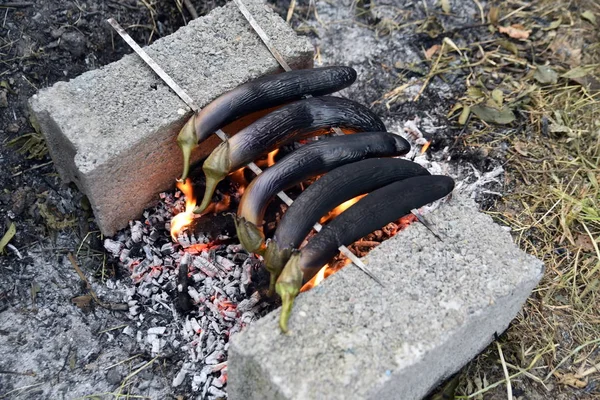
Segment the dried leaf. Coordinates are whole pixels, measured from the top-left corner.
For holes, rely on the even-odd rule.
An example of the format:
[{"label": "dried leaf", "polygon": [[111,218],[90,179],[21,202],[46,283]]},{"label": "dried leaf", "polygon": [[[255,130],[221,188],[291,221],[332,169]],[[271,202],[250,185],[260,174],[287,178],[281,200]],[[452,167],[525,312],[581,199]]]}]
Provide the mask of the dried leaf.
[{"label": "dried leaf", "polygon": [[450,1],[448,0],[441,0],[441,5],[442,9],[446,14],[450,13],[451,9]]},{"label": "dried leaf", "polygon": [[449,118],[457,111],[463,108],[463,104],[459,102],[455,104],[447,114],[448,119]]},{"label": "dried leaf", "polygon": [[484,105],[480,104],[472,107],[471,110],[478,117],[483,121],[498,124],[508,124],[514,121],[516,117],[512,111],[506,107],[501,108],[503,109],[498,109]]},{"label": "dried leaf", "polygon": [[499,89],[497,88],[492,91],[491,96],[495,103],[500,107],[502,107],[503,103],[503,92]]},{"label": "dried leaf", "polygon": [[581,16],[583,19],[588,21],[594,25],[596,25],[596,18],[595,14],[588,10],[584,11],[586,12],[581,13]]},{"label": "dried leaf", "polygon": [[561,75],[562,78],[573,79],[585,77],[597,68],[597,65],[593,65],[589,66],[590,65],[586,66],[580,66],[572,69]]},{"label": "dried leaf", "polygon": [[0,253],[2,253],[3,252],[5,247],[10,241],[14,236],[16,233],[16,228],[14,223],[11,223],[8,229],[0,241]]},{"label": "dried leaf", "polygon": [[484,93],[482,92],[480,88],[474,86],[470,86],[469,88],[468,86],[467,93],[468,95],[471,99],[476,100],[480,99],[484,97]]},{"label": "dried leaf", "polygon": [[589,235],[581,233],[579,233],[575,238],[575,245],[582,249],[582,250],[587,252],[591,252],[595,251],[595,249],[592,241]]},{"label": "dried leaf", "polygon": [[567,126],[559,124],[554,124],[554,123],[549,126],[549,131],[553,133],[568,133],[571,131]]},{"label": "dried leaf", "polygon": [[559,19],[556,20],[551,23],[550,24],[548,27],[542,29],[545,31],[553,30],[558,28],[561,24],[562,23],[562,19],[560,16]]},{"label": "dried leaf", "polygon": [[500,9],[497,7],[491,6],[488,15],[488,20],[490,24],[496,25],[498,22],[500,13]]},{"label": "dried leaf", "polygon": [[498,43],[501,47],[517,56],[518,56],[519,52],[518,48],[517,48],[516,44],[506,39],[502,40],[501,39]]},{"label": "dried leaf", "polygon": [[437,44],[435,44],[425,51],[425,56],[427,60],[430,60],[435,53],[439,50],[441,46]]},{"label": "dried leaf", "polygon": [[71,299],[72,303],[76,305],[79,308],[83,310],[89,308],[92,300],[92,296],[90,295],[83,295]]},{"label": "dried leaf", "polygon": [[507,27],[501,27],[503,26],[498,27],[500,33],[504,33],[511,37],[511,38],[518,39],[527,39],[532,31],[526,30],[522,25],[518,25],[517,24]]},{"label": "dried leaf", "polygon": [[554,374],[560,384],[567,385],[576,388],[581,389],[586,387],[588,382],[584,380],[576,378],[573,373],[567,373],[563,374],[557,371]]},{"label": "dried leaf", "polygon": [[514,145],[515,150],[520,154],[523,156],[528,156],[529,154],[524,148],[524,144],[520,142],[515,142]]},{"label": "dried leaf", "polygon": [[558,75],[553,69],[548,66],[538,66],[534,74],[534,79],[543,84],[552,84],[556,83],[558,79]]},{"label": "dried leaf", "polygon": [[465,106],[462,111],[459,117],[458,122],[460,125],[464,125],[466,122],[469,116],[471,111],[471,107],[469,106]]},{"label": "dried leaf", "polygon": [[459,48],[450,38],[446,37],[444,37],[443,42],[447,44],[451,47],[462,56],[462,53]]}]

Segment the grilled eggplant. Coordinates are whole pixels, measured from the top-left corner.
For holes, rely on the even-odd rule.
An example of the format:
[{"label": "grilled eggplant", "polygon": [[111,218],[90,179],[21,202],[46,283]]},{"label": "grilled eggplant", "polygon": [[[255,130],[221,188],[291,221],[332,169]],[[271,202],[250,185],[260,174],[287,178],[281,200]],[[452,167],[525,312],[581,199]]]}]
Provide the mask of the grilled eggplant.
[{"label": "grilled eggplant", "polygon": [[350,67],[338,66],[292,71],[274,75],[265,76],[242,85],[220,96],[199,112],[191,117],[178,135],[177,142],[183,153],[183,173],[181,179],[185,180],[188,174],[191,152],[198,143],[205,140],[218,129],[239,118],[256,111],[262,110],[300,99],[305,95],[319,96],[333,93],[351,85],[355,80],[357,75],[355,70]]},{"label": "grilled eggplant", "polygon": [[266,170],[255,179],[251,183],[245,190],[240,202],[237,215],[237,232],[241,242],[248,252],[260,252],[264,245],[264,240],[261,236],[261,227],[265,211],[270,200],[280,191],[296,185],[309,178],[326,172],[343,165],[372,157],[388,157],[397,156],[407,153],[410,149],[410,144],[403,138],[392,133],[384,132],[364,132],[351,135],[326,138],[304,146],[288,155]]},{"label": "grilled eggplant", "polygon": [[372,191],[400,180],[423,175],[429,175],[428,171],[418,164],[407,160],[391,158],[393,159],[369,159],[342,166],[326,174],[306,189],[288,209],[279,223],[273,238],[268,244],[264,255],[266,268],[271,274],[272,280],[277,278],[294,250],[300,246],[314,225],[324,215],[340,204],[355,197]]},{"label": "grilled eggplant", "polygon": [[303,284],[309,281],[338,251],[339,246],[350,244],[371,232],[409,213],[412,209],[421,207],[445,196],[453,190],[454,182],[452,178],[444,176],[418,176],[390,184],[374,191],[366,196],[342,213],[313,237],[300,252],[293,254],[285,266],[277,281],[276,289],[283,301],[280,319],[280,327],[284,333],[288,331],[287,322],[289,318],[293,302]]},{"label": "grilled eggplant", "polygon": [[333,126],[349,132],[370,131],[385,131],[385,126],[378,116],[367,108],[351,100],[335,97],[316,97],[293,102],[274,111],[245,128],[229,140],[222,143],[210,154],[203,164],[203,170],[206,176],[206,189],[201,205],[193,211],[200,214],[209,204],[217,184],[229,174],[268,152],[293,141],[328,133]]}]

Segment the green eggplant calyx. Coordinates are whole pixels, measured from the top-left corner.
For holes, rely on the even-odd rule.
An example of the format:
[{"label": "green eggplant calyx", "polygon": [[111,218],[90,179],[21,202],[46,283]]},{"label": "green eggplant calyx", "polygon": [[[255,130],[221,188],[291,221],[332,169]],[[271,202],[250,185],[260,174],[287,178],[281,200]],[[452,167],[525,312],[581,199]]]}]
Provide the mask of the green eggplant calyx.
[{"label": "green eggplant calyx", "polygon": [[288,333],[288,321],[290,317],[295,297],[297,296],[302,286],[303,274],[300,265],[300,254],[294,254],[286,265],[278,279],[276,285],[276,290],[282,300],[282,308],[280,316],[279,325],[283,333]]},{"label": "green eggplant calyx", "polygon": [[248,221],[243,217],[234,217],[234,221],[238,237],[244,249],[250,252],[264,255],[265,249],[265,238],[263,232],[253,223]]},{"label": "green eggplant calyx", "polygon": [[193,212],[196,214],[201,214],[209,205],[217,185],[221,181],[228,175],[231,169],[231,162],[229,159],[229,144],[227,140],[218,146],[209,156],[205,161],[203,165],[203,170],[206,177],[206,186],[203,199],[200,205],[195,208]]},{"label": "green eggplant calyx", "polygon": [[195,128],[195,118],[196,114],[194,114],[188,121],[181,130],[177,138],[177,142],[182,152],[183,156],[183,171],[181,176],[180,181],[185,181],[189,173],[190,164],[191,160],[191,155],[192,151],[197,145],[198,140]]},{"label": "green eggplant calyx", "polygon": [[280,274],[290,257],[292,253],[292,249],[288,248],[280,249],[278,245],[274,240],[270,240],[266,247],[266,250],[264,256],[265,267],[271,275],[271,284],[269,290],[271,294],[274,291],[275,287],[274,285]]}]

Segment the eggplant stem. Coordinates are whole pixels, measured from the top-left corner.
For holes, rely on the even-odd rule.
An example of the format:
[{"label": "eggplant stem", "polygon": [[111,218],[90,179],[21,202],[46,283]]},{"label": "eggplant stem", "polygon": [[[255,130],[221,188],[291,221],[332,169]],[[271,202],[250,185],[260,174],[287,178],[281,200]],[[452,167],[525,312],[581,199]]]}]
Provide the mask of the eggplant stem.
[{"label": "eggplant stem", "polygon": [[300,254],[294,254],[286,265],[278,279],[276,285],[276,290],[282,300],[282,307],[279,322],[280,329],[284,333],[288,333],[288,321],[290,317],[295,297],[298,295],[303,282],[303,274],[300,265]]},{"label": "eggplant stem", "polygon": [[200,205],[195,208],[193,212],[196,214],[201,214],[209,205],[218,183],[226,177],[230,171],[231,163],[229,159],[229,142],[225,141],[218,146],[209,156],[205,161],[203,165],[203,170],[206,177],[206,186],[203,199]]},{"label": "eggplant stem", "polygon": [[198,140],[195,128],[195,113],[188,121],[181,130],[177,138],[177,142],[182,152],[183,156],[183,171],[181,176],[180,181],[185,181],[189,173],[190,166],[191,160],[191,155],[192,151],[197,145]]},{"label": "eggplant stem", "polygon": [[234,221],[236,228],[238,239],[246,251],[264,256],[266,251],[265,238],[262,230],[253,223],[247,220],[243,217],[234,217]]}]

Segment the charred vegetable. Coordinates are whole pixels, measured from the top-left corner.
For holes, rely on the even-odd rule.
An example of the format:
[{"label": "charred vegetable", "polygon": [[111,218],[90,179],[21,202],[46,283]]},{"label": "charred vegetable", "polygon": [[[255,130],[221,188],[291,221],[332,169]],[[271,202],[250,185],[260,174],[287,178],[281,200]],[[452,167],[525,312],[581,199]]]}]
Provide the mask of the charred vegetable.
[{"label": "charred vegetable", "polygon": [[342,165],[372,157],[386,157],[397,156],[407,153],[410,149],[409,143],[401,137],[392,133],[384,132],[364,132],[351,135],[326,138],[304,146],[283,158],[254,179],[244,192],[239,205],[237,217],[237,232],[241,242],[248,252],[260,252],[265,240],[260,233],[265,211],[270,200],[279,192],[300,183],[308,178],[324,173]]},{"label": "charred vegetable", "polygon": [[283,304],[280,319],[280,326],[283,332],[287,332],[287,325],[294,299],[304,283],[308,282],[337,252],[340,245],[348,245],[369,233],[409,213],[413,208],[417,208],[439,199],[450,193],[454,187],[454,182],[450,177],[442,176],[418,176],[390,184],[369,194],[341,214],[314,236],[300,252],[292,255],[282,272],[276,284],[277,293],[281,296]]},{"label": "charred vegetable", "polygon": [[220,96],[191,118],[182,129],[178,135],[177,142],[183,153],[183,169],[182,180],[186,179],[188,174],[191,153],[196,144],[205,140],[218,129],[239,118],[250,113],[283,104],[291,101],[300,99],[306,95],[319,96],[335,92],[351,85],[356,80],[356,71],[349,67],[333,66],[303,70],[292,71],[274,75],[268,75],[242,85]]},{"label": "charred vegetable", "polygon": [[300,195],[284,214],[271,241],[269,241],[264,257],[266,269],[271,273],[271,280],[276,279],[290,257],[293,250],[298,248],[311,230],[313,225],[324,215],[340,204],[355,197],[372,191],[397,181],[421,175],[429,175],[429,171],[415,163],[407,160],[391,158],[393,159],[369,159],[342,166],[326,174],[311,185]]},{"label": "charred vegetable", "polygon": [[209,204],[217,184],[231,172],[238,169],[270,151],[290,142],[326,133],[333,127],[339,127],[344,130],[356,132],[361,131],[385,131],[385,127],[382,121],[369,109],[353,101],[336,97],[315,97],[294,102],[274,111],[245,128],[229,140],[220,144],[209,156],[202,166],[206,176],[206,189],[201,205],[193,211],[200,214]]}]

